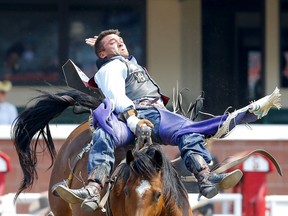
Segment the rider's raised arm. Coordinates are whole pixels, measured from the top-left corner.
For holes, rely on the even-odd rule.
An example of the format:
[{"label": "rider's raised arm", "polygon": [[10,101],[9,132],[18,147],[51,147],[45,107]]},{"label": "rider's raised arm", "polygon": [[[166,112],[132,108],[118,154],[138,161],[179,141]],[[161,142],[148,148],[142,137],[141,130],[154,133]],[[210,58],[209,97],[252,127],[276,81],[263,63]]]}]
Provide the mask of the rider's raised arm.
[{"label": "rider's raised arm", "polygon": [[94,49],[94,47],[96,40],[98,36],[94,36],[93,38],[89,38],[85,39],[85,43],[90,46]]}]

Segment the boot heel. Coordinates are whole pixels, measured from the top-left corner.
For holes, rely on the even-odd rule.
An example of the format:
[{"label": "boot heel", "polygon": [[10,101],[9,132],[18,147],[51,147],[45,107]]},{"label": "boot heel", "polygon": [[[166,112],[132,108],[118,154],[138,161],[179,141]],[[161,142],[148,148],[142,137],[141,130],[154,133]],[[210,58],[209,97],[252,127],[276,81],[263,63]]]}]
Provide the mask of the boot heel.
[{"label": "boot heel", "polygon": [[80,197],[69,191],[69,188],[66,187],[62,185],[59,185],[56,189],[58,195],[67,202],[73,204],[80,203],[84,201],[85,200]]},{"label": "boot heel", "polygon": [[90,198],[91,199],[86,199],[82,202],[81,207],[82,210],[86,212],[93,212],[99,207],[97,202],[94,200]]},{"label": "boot heel", "polygon": [[223,179],[220,183],[216,185],[217,189],[219,190],[223,190],[231,188],[235,186],[241,179],[243,175],[243,173],[238,169],[230,173],[226,176]]},{"label": "boot heel", "polygon": [[201,191],[200,193],[205,197],[209,199],[210,199],[217,195],[218,193],[218,189],[214,186],[210,186],[212,187],[208,187]]}]

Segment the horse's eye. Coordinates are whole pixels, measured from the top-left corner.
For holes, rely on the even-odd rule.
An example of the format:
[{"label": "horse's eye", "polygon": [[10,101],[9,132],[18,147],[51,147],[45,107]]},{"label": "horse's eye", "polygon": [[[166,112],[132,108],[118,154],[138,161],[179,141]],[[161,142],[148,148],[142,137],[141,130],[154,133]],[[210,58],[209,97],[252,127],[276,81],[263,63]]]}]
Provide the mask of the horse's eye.
[{"label": "horse's eye", "polygon": [[159,199],[162,193],[160,192],[162,191],[156,191],[154,194],[154,200],[156,203]]}]

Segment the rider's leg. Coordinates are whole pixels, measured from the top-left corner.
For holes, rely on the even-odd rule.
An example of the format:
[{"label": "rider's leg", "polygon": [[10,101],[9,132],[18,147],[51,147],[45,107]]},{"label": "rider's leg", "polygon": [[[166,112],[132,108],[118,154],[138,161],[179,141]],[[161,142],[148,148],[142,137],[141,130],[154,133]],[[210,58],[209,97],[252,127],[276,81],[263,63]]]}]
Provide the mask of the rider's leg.
[{"label": "rider's leg", "polygon": [[240,180],[242,176],[242,171],[238,170],[228,173],[223,174],[219,174],[211,173],[207,163],[211,161],[210,155],[206,148],[203,146],[204,140],[204,136],[200,134],[195,133],[191,134],[183,135],[178,139],[178,145],[180,149],[182,158],[185,163],[187,169],[194,174],[198,182],[200,194],[207,198],[211,198],[218,194],[218,189],[227,189],[232,187],[236,185]]},{"label": "rider's leg", "polygon": [[93,145],[89,153],[88,164],[88,174],[87,185],[80,189],[70,189],[62,185],[59,186],[55,189],[61,198],[70,203],[77,203],[82,202],[81,206],[83,210],[88,211],[93,211],[97,208],[100,201],[100,193],[104,186],[106,180],[110,173],[115,161],[114,154],[115,147],[115,143],[113,139],[110,135],[100,128],[97,128],[93,133]]},{"label": "rider's leg", "polygon": [[[204,136],[200,134],[196,133],[192,133],[185,135],[180,135],[174,144],[172,139],[166,139],[166,144],[178,145],[181,152],[181,156],[185,162],[187,169],[194,174],[197,179],[199,183],[200,193],[207,198],[211,198],[217,194],[219,189],[227,189],[234,186],[241,180],[242,174],[240,170],[237,170],[231,173],[225,174],[217,174],[211,173],[207,165],[206,160],[208,163],[212,160],[210,154],[204,146]],[[156,142],[163,143],[159,133],[160,121],[160,115],[158,110],[152,109],[146,110],[139,110],[138,115],[151,121],[155,125],[152,131],[153,141]],[[171,136],[167,137],[174,137],[170,134],[175,134],[176,129],[170,129],[166,127],[167,130],[161,130]],[[178,117],[174,122],[174,123],[178,121],[178,125],[182,125],[189,119],[180,118],[180,122]],[[163,121],[164,118],[165,120],[165,116],[161,116]],[[170,122],[166,120],[166,124],[169,124]]]}]

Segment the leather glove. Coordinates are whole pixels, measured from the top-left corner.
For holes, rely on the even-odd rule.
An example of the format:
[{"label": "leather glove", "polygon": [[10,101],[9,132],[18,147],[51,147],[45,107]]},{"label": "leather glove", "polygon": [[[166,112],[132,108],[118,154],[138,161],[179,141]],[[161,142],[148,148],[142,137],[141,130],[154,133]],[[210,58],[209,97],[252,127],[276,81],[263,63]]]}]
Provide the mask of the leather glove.
[{"label": "leather glove", "polygon": [[139,121],[136,126],[139,127],[145,126],[146,125],[151,128],[155,127],[154,126],[152,122],[147,119],[139,119]]},{"label": "leather glove", "polygon": [[136,110],[132,109],[131,109],[122,114],[126,120],[127,124],[127,125],[131,131],[135,134],[136,132],[136,127],[141,127],[145,125],[147,125],[149,127],[153,128],[154,126],[152,122],[146,119],[140,119],[137,117],[137,113]]}]

